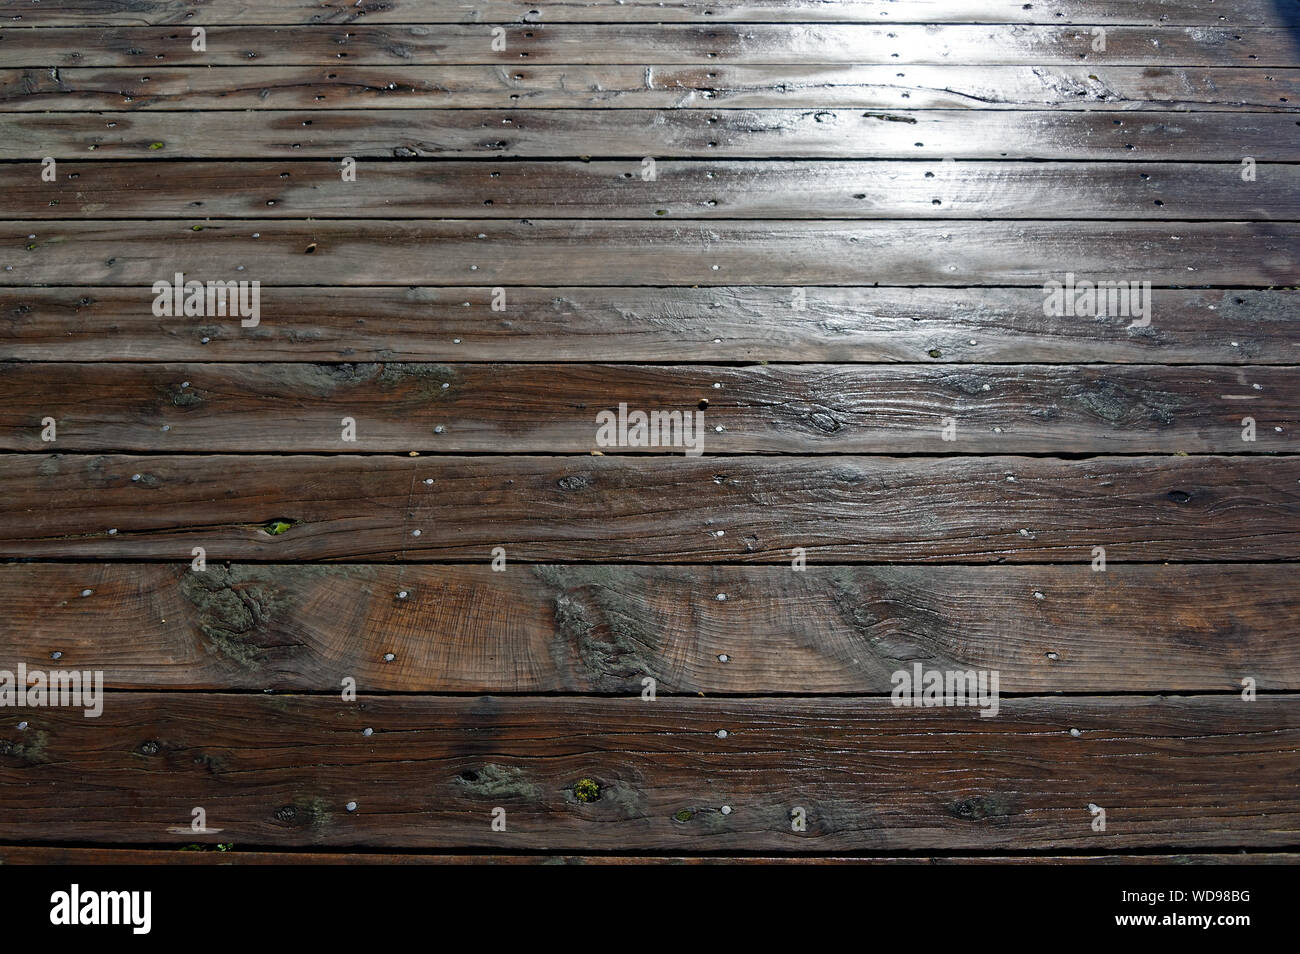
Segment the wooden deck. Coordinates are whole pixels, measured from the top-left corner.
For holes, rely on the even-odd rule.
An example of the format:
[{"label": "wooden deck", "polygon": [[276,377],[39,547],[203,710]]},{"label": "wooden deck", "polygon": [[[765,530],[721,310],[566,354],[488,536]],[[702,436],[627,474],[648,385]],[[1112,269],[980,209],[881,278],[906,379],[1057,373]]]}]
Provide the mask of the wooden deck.
[{"label": "wooden deck", "polygon": [[[1295,862],[1300,845],[1300,4],[1292,0],[568,0],[270,0],[0,0],[0,671],[103,673],[102,714],[64,705],[0,710],[0,862],[519,862],[524,861]],[[993,704],[898,705],[900,679],[933,672],[997,679]],[[602,439],[599,414],[676,413],[682,443]],[[257,313],[213,313],[213,299],[153,287],[180,281],[258,283]],[[1054,308],[1050,282],[1104,291]]]}]

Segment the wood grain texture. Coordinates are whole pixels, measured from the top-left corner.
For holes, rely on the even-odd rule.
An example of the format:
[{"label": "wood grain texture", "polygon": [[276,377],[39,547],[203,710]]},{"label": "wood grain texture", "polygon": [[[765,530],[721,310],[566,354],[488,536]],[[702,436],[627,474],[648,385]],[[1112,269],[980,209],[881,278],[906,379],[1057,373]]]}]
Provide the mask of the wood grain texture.
[{"label": "wood grain texture", "polygon": [[[1191,696],[1156,699],[1089,697],[1004,699],[997,717],[984,718],[971,708],[896,708],[887,700],[534,699],[360,696],[350,704],[331,697],[108,692],[98,719],[66,707],[31,713],[26,729],[0,728],[0,837],[13,841],[187,844],[198,840],[269,846],[327,846],[707,852],[1041,849],[1286,847],[1300,830],[1300,799],[1294,749],[1300,742],[1300,702],[1284,697]],[[580,802],[573,789],[582,778],[598,783],[598,799]],[[191,806],[204,806],[210,835],[191,832]],[[1107,808],[1107,832],[1092,832],[1090,803]],[[508,831],[492,832],[490,812],[505,807]],[[805,808],[807,831],[791,831],[793,808]]]},{"label": "wood grain texture", "polygon": [[137,112],[143,110],[429,108],[663,109],[786,108],[1113,110],[1117,109],[1300,110],[1300,70],[1281,68],[1167,68],[1108,66],[753,66],[729,65],[685,66],[441,66],[207,67],[152,67],[147,76],[132,68],[0,69],[0,108],[6,111],[89,110]]},{"label": "wood grain texture", "polygon": [[492,288],[260,288],[261,322],[253,329],[234,321],[157,318],[144,306],[140,287],[102,287],[0,288],[0,358],[30,360],[158,361],[162,360],[281,361],[657,361],[687,364],[724,361],[1087,362],[1138,363],[1296,364],[1299,346],[1300,293],[1293,290],[1151,290],[1152,325],[1138,329],[1125,317],[1089,319],[1044,316],[1041,288],[954,289],[805,287],[800,311],[792,289],[776,287],[654,288],[511,287],[505,314],[491,312]]},{"label": "wood grain texture", "polygon": [[1241,163],[1120,163],[999,162],[671,160],[656,162],[654,181],[643,181],[641,161],[370,161],[358,163],[356,181],[343,181],[338,162],[153,161],[59,162],[56,181],[35,183],[36,166],[28,163],[0,164],[0,203],[11,218],[350,218],[480,217],[485,218],[860,219],[911,218],[1233,220],[1300,220],[1300,165],[1256,164],[1254,181],[1243,181]]},{"label": "wood grain texture", "polygon": [[1159,566],[1117,564],[1097,573],[1086,563],[1056,567],[736,567],[513,566],[499,572],[487,566],[210,565],[200,573],[180,559],[170,564],[0,564],[0,660],[43,672],[57,651],[59,667],[102,672],[105,687],[135,689],[338,691],[346,676],[365,692],[592,693],[639,696],[649,676],[660,695],[891,693],[894,672],[996,670],[1001,693],[1137,693],[1210,691],[1240,693],[1245,677],[1265,692],[1300,689],[1300,647],[1292,637],[1300,620],[1295,564]]},{"label": "wood grain texture", "polygon": [[1094,281],[1143,281],[1156,285],[1300,286],[1300,223],[875,221],[831,222],[719,220],[706,222],[582,220],[507,221],[484,220],[308,221],[267,219],[242,221],[0,221],[0,285],[96,283],[140,286],[141,308],[153,306],[152,285],[182,272],[188,280],[253,281],[281,285],[531,285],[550,283],[582,285],[723,285],[755,283],[778,285],[1041,285],[1049,279],[1064,283],[1071,274]]},{"label": "wood grain texture", "polygon": [[197,866],[372,865],[395,866],[430,865],[604,865],[889,865],[894,866],[1047,865],[1132,865],[1189,866],[1292,865],[1300,863],[1300,855],[1282,852],[1180,853],[1176,854],[1018,855],[953,856],[943,855],[805,857],[782,855],[752,856],[682,855],[673,856],[649,855],[468,854],[397,852],[386,853],[298,851],[220,850],[135,849],[106,847],[0,846],[0,865],[176,865]]},{"label": "wood grain texture", "polygon": [[[476,0],[0,0],[0,670],[102,672],[103,716],[64,706],[13,708],[0,725],[0,864],[772,863],[1296,864],[1300,829],[1300,420],[1300,0]],[[998,706],[895,707],[894,674],[914,670],[998,674]],[[260,315],[154,315],[155,281],[261,282]],[[1045,314],[1045,282],[1150,282],[1149,306],[1090,318]],[[702,439],[607,443],[596,416],[617,408],[700,417]],[[253,851],[177,851],[200,840]]]},{"label": "wood grain texture", "polygon": [[619,23],[504,24],[506,49],[493,50],[484,25],[374,25],[361,21],[342,26],[280,27],[252,25],[207,27],[205,51],[193,51],[188,27],[36,28],[8,25],[0,34],[0,68],[143,67],[142,78],[161,66],[510,65],[687,65],[710,64],[763,65],[1045,65],[1294,67],[1297,43],[1288,29],[1234,26],[1160,27],[1105,26],[1106,49],[1094,51],[1092,26],[935,24],[767,23],[644,23],[631,30]]},{"label": "wood grain texture", "polygon": [[[773,367],[499,364],[0,364],[0,451],[309,452],[550,453],[662,454],[671,451],[652,436],[643,446],[613,445],[601,438],[598,415],[626,410],[676,415],[673,434],[659,435],[712,454],[763,453],[1300,453],[1300,369],[1251,366],[849,366],[805,364]],[[344,418],[355,422],[355,442],[342,441]],[[58,424],[52,447],[43,422],[51,416]],[[1252,441],[1242,437],[1247,415],[1256,425]]]},{"label": "wood grain texture", "polygon": [[488,561],[493,547],[504,547],[512,561],[789,563],[792,547],[804,547],[813,562],[1087,563],[1100,545],[1114,562],[1234,562],[1295,560],[1300,551],[1300,457],[1136,457],[1065,460],[1019,457],[906,458],[616,457],[153,456],[0,455],[4,509],[0,532],[0,557],[190,560],[192,547],[205,547],[209,560]]},{"label": "wood grain texture", "polygon": [[127,5],[109,0],[45,0],[39,6],[15,0],[3,0],[0,14],[5,20],[28,25],[260,24],[459,23],[615,22],[619,23],[696,22],[780,22],[861,21],[865,22],[1108,23],[1151,25],[1264,26],[1296,24],[1300,17],[1292,4],[1265,0],[1237,0],[1231,6],[1214,0],[1060,0],[1049,4],[1027,4],[1014,0],[840,0],[832,4],[810,0],[747,0],[725,3],[697,0],[561,0],[540,6],[533,0],[484,0],[471,4],[450,0],[284,0],[254,6],[240,0],[135,0]]},{"label": "wood grain texture", "polygon": [[883,111],[828,108],[824,109],[544,110],[349,110],[90,113],[0,113],[0,159],[173,158],[261,159],[582,157],[639,159],[643,157],[988,159],[1222,161],[1239,163],[1245,155],[1261,162],[1300,162],[1300,121],[1287,112],[1206,112],[951,110]]}]

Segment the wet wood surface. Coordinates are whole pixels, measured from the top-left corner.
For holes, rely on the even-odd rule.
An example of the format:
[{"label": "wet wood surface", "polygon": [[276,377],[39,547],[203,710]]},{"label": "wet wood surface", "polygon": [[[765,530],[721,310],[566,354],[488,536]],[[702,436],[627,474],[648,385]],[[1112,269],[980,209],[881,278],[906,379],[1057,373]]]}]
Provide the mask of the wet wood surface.
[{"label": "wet wood surface", "polygon": [[214,110],[198,112],[16,112],[0,114],[0,160],[18,160],[112,158],[148,159],[189,158],[305,159],[310,158],[625,158],[639,161],[645,157],[808,159],[975,159],[1223,161],[1300,162],[1300,122],[1288,108],[1264,112],[975,109],[869,110],[832,107],[823,108],[707,109],[596,109]]},{"label": "wet wood surface", "polygon": [[[40,669],[56,651],[68,668],[104,671],[105,686],[126,689],[226,689],[331,692],[349,675],[367,692],[550,693],[640,694],[646,676],[655,679],[658,694],[715,695],[890,693],[893,673],[920,663],[927,669],[998,670],[1003,693],[1232,691],[1251,677],[1262,692],[1300,690],[1300,646],[1275,624],[1300,612],[1296,564],[1114,565],[1101,572],[1082,562],[1069,566],[821,566],[651,566],[535,565],[496,571],[484,560],[477,564],[437,566],[266,564],[213,565],[201,575],[182,563],[15,564],[0,568],[0,614],[20,624],[0,630],[0,657]],[[78,625],[89,614],[102,621],[91,633]]]},{"label": "wet wood surface", "polygon": [[1118,865],[1206,866],[1287,865],[1300,863],[1300,855],[1266,851],[1149,855],[1108,854],[1102,855],[928,855],[888,856],[706,855],[644,855],[464,854],[404,851],[400,852],[234,851],[193,843],[178,849],[79,848],[0,845],[0,863],[14,865],[187,865],[204,866],[367,865],[400,866],[423,865],[789,865],[881,865],[907,866],[1034,865]]},{"label": "wet wood surface", "polygon": [[1098,317],[1082,322],[1075,316],[1045,314],[1042,288],[772,287],[509,287],[510,314],[492,313],[493,287],[319,288],[260,288],[261,321],[252,329],[236,321],[159,317],[142,307],[139,287],[61,287],[0,286],[0,358],[48,361],[423,361],[652,361],[685,365],[725,361],[979,363],[1070,362],[1291,365],[1300,353],[1294,325],[1300,298],[1296,289],[1152,289],[1149,301],[1158,321],[1137,328],[1131,316]]},{"label": "wet wood surface", "polygon": [[[56,828],[64,839],[126,844],[183,838],[260,845],[583,850],[827,852],[1096,847],[1089,804],[1108,808],[1104,843],[1112,850],[1145,844],[1286,847],[1300,811],[1292,754],[1300,741],[1300,712],[1293,697],[1263,696],[1248,705],[1234,696],[1003,698],[997,714],[892,706],[887,699],[617,699],[361,696],[349,704],[331,696],[109,693],[96,720],[70,708],[52,708],[0,733],[0,802],[9,839],[38,840]],[[205,806],[208,834],[191,833],[191,805]],[[492,809],[504,808],[506,831],[492,830]],[[795,808],[803,808],[805,831],[791,829]]]},{"label": "wet wood surface", "polygon": [[[67,705],[13,708],[0,726],[0,862],[19,864],[849,863],[1292,864],[1300,830],[1300,359],[1300,5],[1269,0],[735,0],[481,0],[41,0],[0,0],[0,671],[101,674],[102,714]],[[997,695],[904,706],[898,680],[996,678]],[[629,438],[629,412],[658,414],[668,440]]]},{"label": "wet wood surface", "polygon": [[[312,29],[251,25],[206,27],[205,51],[193,50],[190,32],[177,27],[39,28],[7,25],[0,37],[0,68],[147,67],[139,79],[164,66],[395,66],[505,64],[518,68],[546,65],[896,65],[1069,65],[1294,67],[1295,37],[1286,27],[1223,26],[1218,15],[1234,16],[1239,6],[1220,10],[1202,26],[1162,26],[1155,44],[1150,26],[1105,25],[1105,50],[1095,49],[1093,26],[945,23],[831,23],[638,23],[634,30],[615,23],[502,23],[505,49],[492,49],[491,33],[478,24],[373,25],[374,13],[342,26]],[[667,20],[671,9],[665,6],[659,19]]]},{"label": "wet wood surface", "polygon": [[23,558],[139,558],[189,561],[192,547],[203,547],[212,559],[398,561],[491,559],[496,547],[523,561],[734,562],[787,563],[796,546],[819,562],[1089,562],[1097,545],[1118,561],[1275,561],[1292,559],[1300,534],[1300,458],[1285,456],[1092,457],[1078,460],[1045,457],[947,456],[937,433],[935,457],[588,456],[202,455],[0,455],[0,479],[7,490],[8,519],[0,527],[0,553]]},{"label": "wet wood surface", "polygon": [[[944,367],[859,365],[697,366],[550,364],[45,364],[0,363],[0,449],[44,452],[43,414],[57,421],[57,445],[63,451],[279,452],[368,451],[439,453],[666,453],[659,440],[619,448],[600,441],[598,414],[648,406],[677,416],[671,425],[710,455],[748,453],[1271,453],[1300,451],[1300,371],[1293,367],[973,365]],[[1253,442],[1243,439],[1243,417],[1256,421]],[[344,439],[343,418],[356,422],[355,441]]]},{"label": "wet wood surface", "polygon": [[597,22],[637,23],[680,22],[796,22],[842,21],[1029,23],[1108,23],[1150,25],[1263,26],[1294,25],[1300,18],[1294,8],[1267,0],[1239,0],[1231,6],[1212,0],[1061,0],[1049,4],[1027,4],[1014,0],[842,0],[833,4],[812,0],[742,0],[726,4],[700,0],[677,0],[669,5],[658,0],[564,0],[546,5],[545,16],[532,0],[482,0],[472,3],[449,0],[286,0],[254,6],[238,0],[138,0],[126,5],[95,0],[46,0],[38,6],[6,0],[0,13],[17,23],[41,26],[65,25],[232,24],[282,23],[317,24],[368,22],[422,23]]},{"label": "wet wood surface", "polygon": [[818,66],[794,68],[790,66],[534,66],[504,70],[498,66],[346,67],[255,67],[174,68],[110,69],[0,70],[0,106],[7,110],[293,109],[418,108],[691,108],[702,109],[796,107],[1050,109],[1186,108],[1257,111],[1276,107],[1300,111],[1300,70],[1273,68],[1170,68],[1085,66]]},{"label": "wet wood surface", "polygon": [[1239,163],[1011,162],[834,161],[666,160],[656,163],[654,181],[643,181],[641,161],[527,161],[491,163],[451,160],[435,163],[378,160],[362,165],[356,182],[342,180],[338,163],[164,161],[143,168],[136,162],[60,162],[58,180],[36,190],[31,187],[31,169],[21,164],[0,165],[0,200],[16,219],[241,218],[454,218],[765,219],[1071,219],[1289,221],[1300,219],[1300,167],[1279,163],[1257,163],[1255,185],[1245,188]]},{"label": "wet wood surface", "polygon": [[[153,305],[152,283],[207,271],[231,275],[231,280],[297,285],[527,284],[622,285],[836,284],[841,285],[1043,285],[1044,277],[1064,283],[1071,274],[1117,276],[1110,281],[1293,287],[1300,284],[1300,223],[1084,222],[751,221],[469,220],[254,220],[242,221],[61,221],[0,223],[0,284],[127,284],[141,286],[142,307]],[[160,274],[157,262],[165,253],[170,271]]]}]

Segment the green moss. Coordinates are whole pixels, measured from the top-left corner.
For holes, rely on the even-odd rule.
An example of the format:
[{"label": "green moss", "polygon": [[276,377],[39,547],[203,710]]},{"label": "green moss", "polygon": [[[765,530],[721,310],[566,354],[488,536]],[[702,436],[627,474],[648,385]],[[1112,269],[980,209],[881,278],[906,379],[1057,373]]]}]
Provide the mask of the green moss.
[{"label": "green moss", "polygon": [[266,533],[270,535],[279,535],[288,531],[293,525],[293,521],[279,520],[275,520],[263,528]]},{"label": "green moss", "polygon": [[573,792],[578,801],[586,803],[593,802],[599,799],[601,788],[599,784],[590,778],[582,778],[574,785]]},{"label": "green moss", "polygon": [[163,142],[153,142],[147,147],[151,150],[159,150],[165,147]]},{"label": "green moss", "polygon": [[694,816],[694,812],[684,809],[677,812],[673,817],[679,822],[689,822]]}]

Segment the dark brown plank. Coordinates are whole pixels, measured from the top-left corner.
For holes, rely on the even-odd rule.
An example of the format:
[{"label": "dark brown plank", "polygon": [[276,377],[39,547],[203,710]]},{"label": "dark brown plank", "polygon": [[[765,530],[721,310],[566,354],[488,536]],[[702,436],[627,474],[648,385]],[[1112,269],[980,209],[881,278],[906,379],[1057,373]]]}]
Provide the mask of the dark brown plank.
[{"label": "dark brown plank", "polygon": [[[1290,697],[1191,696],[1159,699],[1100,697],[1002,699],[999,715],[986,719],[970,708],[895,708],[887,699],[745,700],[466,698],[360,696],[354,703],[327,696],[108,694],[98,719],[68,707],[30,711],[24,728],[0,727],[0,837],[13,841],[184,844],[200,841],[279,846],[605,850],[832,852],[956,849],[1213,849],[1293,846],[1300,824],[1295,747],[1300,744],[1300,702]],[[595,801],[580,802],[573,789],[584,778],[599,786]],[[1092,831],[1090,803],[1107,809],[1107,831]],[[205,808],[207,834],[191,832],[191,806]],[[507,831],[490,830],[493,808],[505,808]],[[792,832],[793,808],[805,809],[806,831]]]},{"label": "dark brown plank", "polygon": [[[626,409],[677,414],[677,436],[705,453],[1019,453],[1300,452],[1300,368],[1188,366],[861,366],[821,365],[679,367],[575,364],[89,364],[0,364],[0,450],[77,452],[96,451],[246,452],[417,451],[424,453],[672,453],[653,440],[645,446],[613,445],[600,436],[599,415]],[[355,441],[343,442],[342,419],[355,421]],[[57,440],[47,441],[46,418],[57,421]],[[1252,441],[1242,437],[1246,416],[1256,424]],[[951,421],[957,427],[950,440],[940,435]]]},{"label": "dark brown plank", "polygon": [[11,865],[393,865],[698,865],[839,865],[852,864],[925,866],[972,865],[1290,865],[1300,863],[1300,855],[1277,852],[1258,852],[1157,854],[930,856],[841,856],[837,857],[680,855],[676,856],[633,855],[479,854],[276,851],[219,850],[209,844],[197,849],[134,849],[103,847],[85,848],[47,846],[0,846],[0,864]]},{"label": "dark brown plank", "polygon": [[1226,23],[1265,26],[1294,24],[1298,17],[1292,6],[1269,0],[1237,0],[1231,6],[1212,0],[1060,0],[1050,4],[1029,4],[1014,0],[840,0],[832,4],[811,0],[746,0],[721,4],[703,0],[566,0],[539,5],[535,0],[484,0],[471,4],[450,0],[285,0],[272,4],[249,5],[241,0],[135,0],[128,4],[98,0],[45,0],[39,5],[13,0],[0,2],[0,17],[12,22],[33,25],[259,24],[400,23],[614,22],[623,23],[687,22],[810,21],[1048,23],[1100,23],[1221,26]]},{"label": "dark brown plank", "polygon": [[1094,50],[1093,26],[932,24],[770,23],[728,24],[644,23],[631,30],[620,24],[506,24],[504,50],[493,50],[482,25],[376,25],[362,21],[342,27],[209,26],[204,51],[194,51],[189,27],[39,28],[7,26],[0,35],[0,68],[144,67],[141,78],[161,66],[328,66],[508,64],[513,67],[543,65],[690,64],[798,65],[999,64],[1036,66],[1093,63],[1109,66],[1223,66],[1290,67],[1296,64],[1296,40],[1288,29],[1243,27],[1134,27],[1106,25],[1105,50]]},{"label": "dark brown plank", "polygon": [[0,159],[84,158],[355,158],[614,157],[823,158],[992,159],[1226,161],[1300,161],[1300,123],[1290,113],[970,110],[868,111],[828,109],[703,110],[351,110],[92,113],[0,113]]},{"label": "dark brown plank", "polygon": [[115,456],[43,455],[0,455],[0,480],[5,508],[0,527],[0,557],[166,559],[189,562],[193,547],[205,547],[210,560],[488,561],[499,545],[516,561],[788,563],[793,547],[804,547],[813,562],[1088,562],[1099,545],[1112,561],[1246,562],[1297,559],[1300,545],[1300,457],[1096,457],[1080,460],[1009,457],[912,458],[652,457]]},{"label": "dark brown plank", "polygon": [[795,107],[893,109],[1084,109],[1300,110],[1300,70],[1279,68],[1166,68],[1110,66],[905,66],[896,64],[869,66],[510,66],[381,66],[150,68],[147,78],[133,68],[0,69],[0,109],[8,111],[198,109],[506,108],[702,109]]},{"label": "dark brown plank", "polygon": [[1185,566],[1023,567],[717,567],[515,566],[388,566],[208,565],[202,573],[180,560],[170,564],[0,564],[0,658],[43,672],[57,651],[59,667],[103,672],[104,685],[117,688],[228,689],[336,692],[346,675],[364,691],[511,693],[640,693],[647,676],[664,695],[891,693],[895,671],[997,670],[1000,693],[1241,691],[1243,678],[1252,678],[1261,692],[1300,688],[1300,646],[1292,637],[1300,617],[1295,564]]},{"label": "dark brown plank", "polygon": [[510,288],[504,314],[491,312],[491,288],[260,288],[261,321],[256,328],[243,328],[238,321],[155,318],[136,287],[0,288],[0,359],[131,361],[181,360],[270,361],[298,360],[581,361],[670,361],[687,364],[710,361],[1145,362],[1300,364],[1300,293],[1293,291],[1152,289],[1152,325],[1136,329],[1129,318],[1044,317],[1041,289],[805,288],[800,311],[789,287],[674,288]]},{"label": "dark brown plank", "polygon": [[1300,284],[1300,223],[990,222],[830,222],[725,220],[705,222],[576,220],[226,221],[154,221],[0,222],[0,285],[97,283],[140,285],[141,308],[153,306],[152,284],[183,272],[187,280],[257,281],[281,285],[531,285],[550,282],[580,285],[723,285],[753,283],[780,285],[1037,285],[1074,275],[1096,281],[1147,281],[1154,285],[1294,286]]},{"label": "dark brown plank", "polygon": [[355,180],[343,181],[337,162],[275,162],[160,161],[143,166],[137,162],[60,162],[53,182],[34,182],[36,167],[30,163],[0,164],[0,204],[12,218],[152,218],[156,217],[363,218],[487,217],[492,218],[750,218],[785,219],[951,218],[1300,220],[1300,166],[1259,163],[1252,182],[1243,181],[1240,163],[1119,163],[666,160],[656,163],[653,181],[643,181],[641,161],[410,162],[377,160],[358,163]]}]

